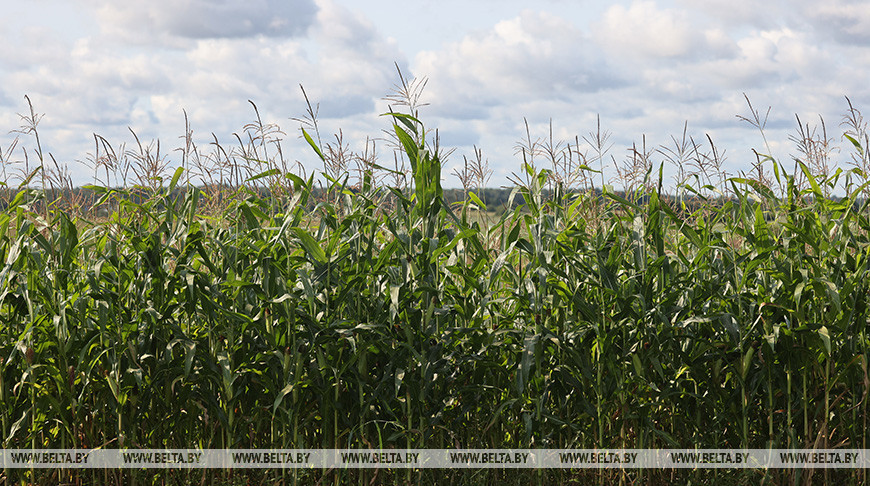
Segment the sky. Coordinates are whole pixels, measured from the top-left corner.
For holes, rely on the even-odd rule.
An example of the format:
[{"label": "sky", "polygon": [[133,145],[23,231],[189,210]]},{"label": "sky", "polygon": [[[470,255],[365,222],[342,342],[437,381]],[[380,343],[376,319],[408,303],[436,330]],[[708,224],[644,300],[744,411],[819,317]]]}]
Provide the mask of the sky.
[{"label": "sky", "polygon": [[[317,110],[322,140],[331,142],[338,131],[351,150],[362,152],[373,139],[383,166],[394,161],[383,131],[390,128],[387,98],[400,83],[399,73],[423,86],[419,116],[428,129],[437,129],[441,147],[453,149],[442,170],[444,187],[458,187],[456,172],[479,151],[493,172],[488,187],[508,185],[523,163],[516,147],[528,138],[570,142],[591,161],[596,153],[586,141],[599,127],[610,134],[605,182],[614,179],[613,164],[623,164],[635,149],[645,147],[656,163],[667,159],[684,133],[703,148],[712,139],[728,173],[748,171],[756,158],[753,149],[787,162],[800,153],[791,139],[799,125],[820,131],[823,120],[833,148],[832,160],[847,168],[851,153],[842,136],[848,98],[859,111],[870,106],[870,3],[845,0],[807,1],[691,0],[606,2],[587,0],[477,0],[401,1],[385,0],[152,0],[144,3],[94,0],[32,0],[4,4],[7,21],[0,24],[0,158],[9,181],[32,164],[38,147],[33,133],[19,133],[30,100],[39,119],[39,145],[77,185],[94,182],[95,133],[119,150],[158,140],[169,169],[179,164],[188,120],[194,143],[204,152],[215,139],[229,147],[256,117],[254,102],[264,123],[280,126],[284,156],[311,171],[322,169],[318,157],[301,141],[299,119],[307,115],[303,90]],[[753,117],[746,98],[767,122],[763,133],[739,117]]]}]

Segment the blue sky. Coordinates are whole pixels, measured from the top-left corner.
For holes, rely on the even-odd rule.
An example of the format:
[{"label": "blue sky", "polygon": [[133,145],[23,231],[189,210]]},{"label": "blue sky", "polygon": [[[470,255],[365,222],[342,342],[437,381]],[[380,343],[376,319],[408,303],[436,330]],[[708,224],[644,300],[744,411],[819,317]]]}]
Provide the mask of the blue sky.
[{"label": "blue sky", "polygon": [[[429,128],[438,128],[443,146],[456,148],[444,166],[445,186],[459,185],[452,173],[478,146],[494,171],[490,186],[504,185],[521,164],[514,147],[526,136],[526,120],[533,138],[548,137],[551,120],[555,139],[582,142],[600,118],[602,128],[612,133],[609,164],[623,162],[633,144],[645,141],[649,150],[672,145],[688,123],[687,133],[701,144],[709,135],[726,158],[725,169],[735,174],[749,169],[754,149],[767,151],[759,132],[736,116],[749,115],[744,92],[762,113],[772,106],[766,136],[774,156],[785,161],[798,153],[788,137],[796,133],[795,114],[812,127],[824,118],[829,138],[844,150],[831,156],[845,168],[849,157],[840,126],[848,97],[859,110],[870,105],[870,2],[834,0],[824,2],[727,0],[610,2],[553,0],[414,1],[256,0],[244,2],[215,0],[156,0],[135,3],[98,0],[33,0],[5,6],[8,21],[0,24],[0,145],[7,175],[20,173],[25,150],[33,157],[34,138],[10,132],[22,125],[18,114],[27,112],[26,94],[43,117],[39,126],[44,152],[51,153],[77,184],[92,182],[93,170],[84,163],[93,153],[95,132],[117,147],[135,145],[130,128],[145,142],[158,139],[170,165],[177,164],[186,110],[197,145],[207,147],[213,136],[229,146],[255,116],[248,99],[257,104],[264,122],[278,124],[284,132],[284,155],[311,170],[320,168],[315,157],[299,140],[299,123],[292,120],[306,114],[300,83],[319,108],[323,137],[340,130],[351,149],[362,150],[368,137],[382,137],[387,96],[398,81],[396,63],[407,77],[427,78],[420,115]],[[386,144],[378,141],[381,163],[392,159]]]}]

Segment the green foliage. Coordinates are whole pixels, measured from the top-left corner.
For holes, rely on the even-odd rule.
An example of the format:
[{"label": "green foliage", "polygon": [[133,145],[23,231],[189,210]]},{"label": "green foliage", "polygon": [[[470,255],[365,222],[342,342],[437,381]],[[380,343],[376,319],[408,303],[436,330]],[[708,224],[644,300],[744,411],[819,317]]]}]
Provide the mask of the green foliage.
[{"label": "green foliage", "polygon": [[[778,164],[774,169],[784,191],[749,178],[731,178],[734,198],[702,201],[692,207],[661,195],[655,184],[630,195],[545,189],[552,173],[525,162],[523,179],[495,223],[468,217],[472,206],[486,207],[479,196],[470,192],[459,215],[445,200],[440,181],[441,154],[428,143],[421,122],[410,115],[391,114],[396,135],[413,169],[413,191],[392,188],[388,196],[370,181],[353,190],[334,178],[322,199],[312,201],[313,181],[291,176],[292,191],[283,196],[241,191],[217,218],[201,214],[198,190],[181,185],[183,173],[176,170],[169,187],[141,201],[120,190],[101,193],[118,204],[108,220],[94,224],[61,211],[37,215],[30,194],[17,198],[0,219],[0,413],[3,447],[330,448],[378,447],[441,448],[667,448],[868,447],[868,286],[870,217],[860,196],[867,184],[852,185],[842,201],[824,197],[840,175],[819,179],[801,163],[809,187],[802,189]],[[281,175],[274,167],[248,178],[252,181]],[[324,151],[307,132],[304,137],[322,160]],[[388,197],[395,209],[382,210]]]}]

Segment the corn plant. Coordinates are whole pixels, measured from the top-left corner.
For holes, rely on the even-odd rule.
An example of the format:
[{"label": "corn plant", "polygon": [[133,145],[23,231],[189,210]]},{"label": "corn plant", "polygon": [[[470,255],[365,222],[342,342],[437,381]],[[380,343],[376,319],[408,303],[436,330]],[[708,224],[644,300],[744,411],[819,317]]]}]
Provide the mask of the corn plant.
[{"label": "corn plant", "polygon": [[[868,448],[868,343],[868,181],[861,169],[816,171],[801,159],[792,173],[771,156],[758,157],[772,177],[682,176],[679,195],[668,195],[649,149],[634,152],[631,193],[604,186],[603,171],[571,165],[583,175],[556,174],[580,148],[547,140],[544,148],[530,138],[504,214],[480,219],[487,204],[472,190],[457,206],[447,203],[440,179],[445,153],[413,109],[385,115],[403,163],[410,167],[410,185],[383,186],[384,175],[403,176],[366,158],[353,185],[347,167],[330,160],[340,154],[303,129],[314,156],[331,169],[320,189],[314,177],[292,173],[268,135],[276,129],[258,119],[236,165],[229,150],[219,162],[231,173],[218,186],[196,187],[189,167],[207,163],[187,141],[184,167],[146,187],[87,187],[107,216],[45,204],[46,192],[21,184],[0,216],[0,423],[5,448],[509,448]],[[664,483],[672,472],[543,471],[510,475],[496,471],[412,473],[423,479],[492,482],[640,479]],[[130,478],[116,471],[70,472],[68,478],[5,470],[6,480],[122,482]],[[367,472],[249,472],[257,480],[377,479]],[[799,482],[812,479],[807,472],[715,471],[716,480]],[[607,136],[598,129],[596,162],[603,167]],[[695,146],[698,165],[721,167],[715,149],[704,160]],[[411,473],[379,472],[391,481],[408,482]],[[202,481],[201,473],[175,472],[179,481]],[[863,474],[828,473],[857,484]],[[864,139],[849,134],[861,161]],[[232,471],[207,473],[233,482]],[[851,107],[852,134],[861,126]],[[536,165],[543,152],[553,168]],[[704,472],[686,472],[691,480],[703,480]],[[710,180],[730,184],[714,192]],[[150,472],[124,473],[148,480]],[[672,150],[670,161],[687,161]]]}]

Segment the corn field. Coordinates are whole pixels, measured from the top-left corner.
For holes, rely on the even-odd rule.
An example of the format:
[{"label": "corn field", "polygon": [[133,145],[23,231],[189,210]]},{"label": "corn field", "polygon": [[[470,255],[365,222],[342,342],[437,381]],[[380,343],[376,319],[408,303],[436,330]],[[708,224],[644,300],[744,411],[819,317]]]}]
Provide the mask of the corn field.
[{"label": "corn field", "polygon": [[[525,159],[507,211],[497,218],[484,217],[486,205],[472,190],[463,204],[447,204],[442,196],[442,155],[416,116],[392,112],[392,132],[413,180],[405,187],[388,186],[374,176],[381,167],[370,164],[353,187],[337,172],[319,192],[314,180],[267,164],[235,187],[225,186],[221,209],[209,209],[215,197],[191,183],[187,166],[140,198],[129,189],[93,186],[106,217],[53,204],[48,191],[21,185],[0,217],[0,410],[3,448],[838,448],[868,448],[870,233],[866,173],[858,168],[825,173],[814,169],[808,157],[790,168],[768,157],[759,160],[770,177],[725,177],[718,186],[684,183],[677,196],[664,194],[661,171],[649,166],[632,191],[579,190],[553,178],[557,171]],[[789,484],[830,477],[866,485],[865,472],[812,471],[430,471],[419,472],[359,471],[41,471],[4,471],[5,480],[50,483],[202,482],[207,484],[449,481],[474,484],[575,482]],[[313,155],[328,162],[331,148],[305,130]],[[287,190],[265,194],[254,186],[279,180]],[[865,141],[850,135],[858,157],[864,157]]]}]

